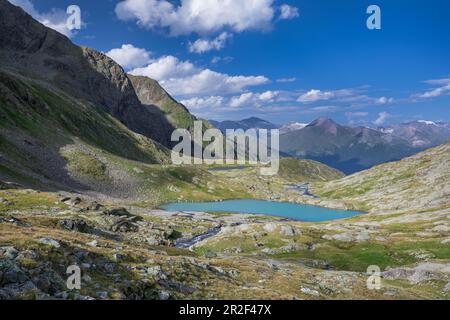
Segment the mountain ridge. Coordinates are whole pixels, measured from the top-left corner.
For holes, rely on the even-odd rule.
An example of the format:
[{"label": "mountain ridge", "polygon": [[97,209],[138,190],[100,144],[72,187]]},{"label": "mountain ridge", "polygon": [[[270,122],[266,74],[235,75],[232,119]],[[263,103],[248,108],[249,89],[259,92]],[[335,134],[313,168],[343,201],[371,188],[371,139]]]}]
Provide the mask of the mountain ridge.
[{"label": "mountain ridge", "polygon": [[146,136],[166,146],[171,146],[170,138],[172,131],[176,128],[167,118],[165,114],[151,110],[142,104],[129,77],[120,65],[102,53],[90,48],[75,45],[65,36],[39,23],[19,7],[14,6],[5,0],[0,0],[0,66],[5,72],[9,72],[33,79],[39,79],[78,99],[88,102],[94,106],[99,106],[115,117],[133,131]]},{"label": "mountain ridge", "polygon": [[399,160],[415,153],[406,140],[365,127],[348,127],[340,125],[330,119],[324,118],[320,118],[304,128],[300,130],[294,131],[281,135],[280,140],[280,150],[284,153],[297,157],[311,159],[324,163],[344,172],[348,174],[367,169],[375,165],[385,162]]},{"label": "mountain ridge", "polygon": [[424,151],[396,162],[385,163],[367,170],[331,182],[327,182],[316,188],[315,192],[325,199],[340,199],[350,202],[358,203],[360,208],[379,213],[386,212],[394,212],[398,210],[404,210],[417,211],[426,208],[430,211],[436,210],[449,209],[450,188],[448,182],[450,178],[450,142]]},{"label": "mountain ridge", "polygon": [[259,118],[257,117],[250,117],[245,119],[237,121],[232,121],[228,120],[224,121],[218,121],[210,120],[210,123],[220,130],[224,133],[228,129],[241,129],[245,131],[249,129],[267,129],[267,130],[280,128],[280,126]]}]

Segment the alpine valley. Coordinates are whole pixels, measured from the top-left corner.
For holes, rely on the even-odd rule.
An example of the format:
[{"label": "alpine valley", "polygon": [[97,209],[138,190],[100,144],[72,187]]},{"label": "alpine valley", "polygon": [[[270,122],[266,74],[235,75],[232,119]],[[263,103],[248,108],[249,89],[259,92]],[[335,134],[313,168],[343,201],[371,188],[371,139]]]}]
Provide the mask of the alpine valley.
[{"label": "alpine valley", "polygon": [[[73,44],[67,37],[45,26],[6,0],[0,0],[0,299],[74,299],[78,300],[143,299],[450,299],[450,128],[448,124],[420,121],[379,128],[341,126],[329,118],[321,118],[308,124],[295,123],[283,126],[281,142],[282,157],[278,176],[260,176],[260,166],[223,167],[203,165],[177,166],[171,164],[171,134],[176,127],[191,130],[196,119],[183,104],[175,100],[155,79],[127,74],[121,66],[101,52]],[[171,212],[160,209],[165,203],[216,202],[233,199],[284,202],[361,212],[351,218],[321,222],[303,222],[278,216],[223,212]],[[257,118],[224,123],[202,120],[205,128],[256,128],[273,129],[282,127]],[[381,268],[382,286],[378,291],[367,288],[367,268],[373,264]],[[74,265],[81,267],[81,288],[72,290],[67,287],[67,268]]]}]

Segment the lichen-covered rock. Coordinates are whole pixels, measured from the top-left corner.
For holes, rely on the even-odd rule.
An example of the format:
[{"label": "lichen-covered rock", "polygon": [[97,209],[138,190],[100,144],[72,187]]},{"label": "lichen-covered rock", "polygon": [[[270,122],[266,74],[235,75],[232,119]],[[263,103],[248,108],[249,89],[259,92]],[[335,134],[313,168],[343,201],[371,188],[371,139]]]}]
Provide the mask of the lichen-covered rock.
[{"label": "lichen-covered rock", "polygon": [[139,226],[138,225],[127,220],[122,220],[116,223],[111,227],[111,231],[115,232],[124,233],[132,232],[136,232],[139,230]]},{"label": "lichen-covered rock", "polygon": [[108,216],[125,217],[131,217],[133,216],[127,209],[123,208],[116,208],[108,210],[107,210],[103,212],[104,214]]},{"label": "lichen-covered rock", "polygon": [[20,252],[11,246],[6,246],[8,247],[0,247],[0,258],[3,257],[3,258],[12,260],[16,258]]},{"label": "lichen-covered rock", "polygon": [[265,231],[270,232],[270,233],[275,231],[277,228],[277,224],[273,223],[267,223],[269,224],[265,224],[263,228]]},{"label": "lichen-covered rock", "polygon": [[82,199],[78,197],[70,198],[72,197],[65,197],[61,199],[61,203],[62,202],[70,206],[75,206],[79,205],[82,201]]},{"label": "lichen-covered rock", "polygon": [[8,200],[3,198],[0,198],[0,204],[2,204],[8,206],[13,206],[14,204],[14,202]]},{"label": "lichen-covered rock", "polygon": [[42,238],[38,240],[39,243],[56,248],[60,248],[60,246],[61,246],[59,242],[53,239],[49,238]]},{"label": "lichen-covered rock", "polygon": [[92,232],[92,228],[87,224],[87,222],[81,219],[66,219],[59,222],[60,226],[65,229],[72,231],[75,231],[83,233],[88,233]]},{"label": "lichen-covered rock", "polygon": [[292,237],[296,236],[298,233],[296,229],[293,226],[289,225],[282,225],[280,229],[280,231],[281,235],[285,236]]}]

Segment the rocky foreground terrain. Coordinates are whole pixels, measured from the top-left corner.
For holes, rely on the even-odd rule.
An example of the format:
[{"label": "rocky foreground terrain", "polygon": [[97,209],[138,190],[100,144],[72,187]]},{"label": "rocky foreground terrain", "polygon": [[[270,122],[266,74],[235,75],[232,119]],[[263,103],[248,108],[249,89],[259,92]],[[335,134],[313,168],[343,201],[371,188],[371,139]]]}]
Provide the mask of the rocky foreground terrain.
[{"label": "rocky foreground terrain", "polygon": [[[117,200],[100,203],[91,196],[42,192],[4,183],[0,192],[0,255],[1,298],[45,299],[50,298],[69,299],[450,299],[450,215],[448,186],[445,179],[449,144],[398,162],[386,165],[361,173],[365,181],[381,172],[393,172],[398,175],[421,164],[420,170],[406,179],[408,184],[397,176],[383,194],[360,183],[361,176],[353,176],[329,182],[312,181],[313,188],[322,198],[314,199],[294,191],[280,192],[281,188],[287,181],[279,177],[267,178],[258,177],[254,168],[214,171],[213,175],[232,185],[235,179],[248,182],[244,186],[258,198],[314,203],[324,205],[358,208],[369,207],[369,213],[351,219],[321,223],[308,223],[289,221],[274,217],[220,213],[198,213],[166,212],[138,203],[123,202],[124,208],[119,207]],[[80,290],[68,290],[66,268],[71,265],[79,265],[82,271],[82,285]],[[380,290],[369,290],[367,286],[367,268],[374,265],[380,267],[382,279]],[[340,197],[326,193],[345,190],[354,179],[364,195]],[[412,178],[436,183],[441,192],[435,194],[432,189],[411,188]],[[405,204],[388,195],[391,188],[397,194],[404,192],[422,200]],[[369,200],[374,192],[381,201]],[[387,183],[378,177],[379,183]]]}]

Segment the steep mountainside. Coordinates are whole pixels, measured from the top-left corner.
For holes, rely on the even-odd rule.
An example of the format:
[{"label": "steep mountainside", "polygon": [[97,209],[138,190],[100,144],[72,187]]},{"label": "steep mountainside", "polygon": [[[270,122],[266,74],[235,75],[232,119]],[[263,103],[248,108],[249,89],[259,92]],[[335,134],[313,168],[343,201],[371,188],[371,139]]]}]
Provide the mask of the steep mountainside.
[{"label": "steep mountainside", "polygon": [[321,118],[311,123],[303,129],[291,132],[281,135],[280,140],[280,148],[282,152],[299,158],[312,159],[324,163],[345,173],[349,174],[369,168],[375,165],[389,161],[398,160],[413,154],[418,151],[411,147],[408,142],[400,138],[371,129],[363,127],[359,127],[355,128],[342,126],[327,118]]},{"label": "steep mountainside", "polygon": [[[151,164],[169,162],[168,150],[148,138],[133,132],[101,108],[94,107],[70,96],[43,83],[0,72],[0,177],[27,185],[50,188],[67,188],[84,190],[94,186],[96,179],[103,181],[108,175],[107,159],[99,160],[108,156]],[[78,171],[70,165],[78,162]],[[74,177],[78,173],[83,177]]]},{"label": "steep mountainside", "polygon": [[191,114],[190,114],[186,107],[171,97],[159,84],[156,80],[141,76],[134,76],[129,74],[128,76],[131,81],[136,93],[142,104],[146,106],[155,113],[162,112],[172,126],[176,128],[182,128],[189,129],[193,127],[194,121],[197,119]]},{"label": "steep mountainside", "polygon": [[153,112],[141,104],[130,80],[122,68],[108,57],[92,49],[79,47],[73,44],[69,39],[55,31],[44,26],[35,20],[20,8],[12,5],[7,0],[0,0],[0,68],[8,72],[21,75],[28,78],[45,81],[49,85],[53,86],[76,98],[94,106],[99,107],[119,120],[132,130],[155,140],[165,145],[169,144],[171,132],[173,128],[163,115]]},{"label": "steep mountainside", "polygon": [[[131,81],[121,67],[109,58],[93,49],[76,47],[66,37],[40,24],[19,8],[4,0],[0,1],[0,180],[17,182],[24,186],[52,190],[92,191],[119,197],[133,197],[147,192],[153,185],[139,176],[153,164],[170,163],[169,150],[164,147],[170,145],[170,136],[174,127],[160,111],[156,112],[139,101]],[[164,188],[174,182],[168,173],[157,169],[151,169],[153,176],[161,174],[167,178],[159,187]]]}]

